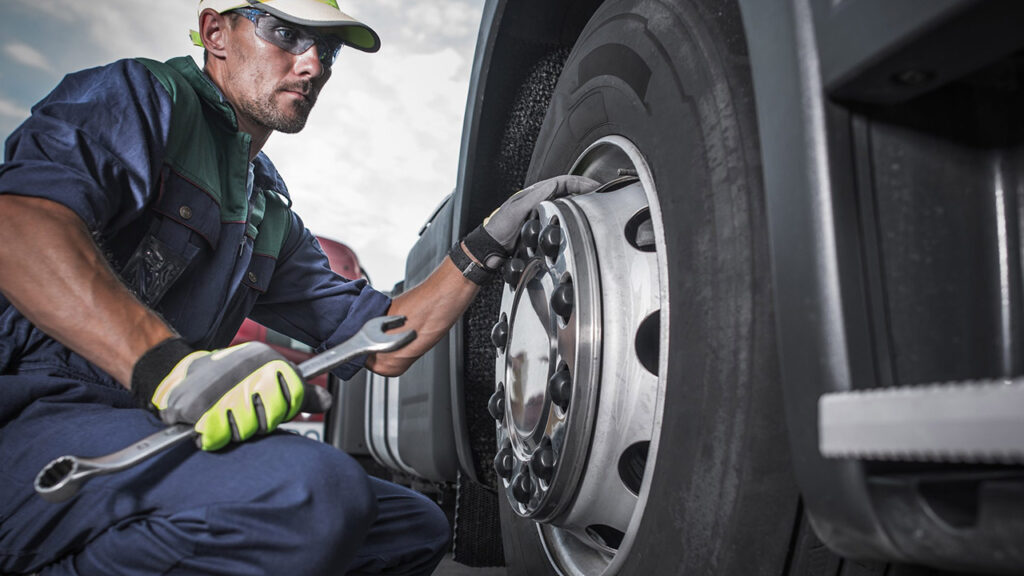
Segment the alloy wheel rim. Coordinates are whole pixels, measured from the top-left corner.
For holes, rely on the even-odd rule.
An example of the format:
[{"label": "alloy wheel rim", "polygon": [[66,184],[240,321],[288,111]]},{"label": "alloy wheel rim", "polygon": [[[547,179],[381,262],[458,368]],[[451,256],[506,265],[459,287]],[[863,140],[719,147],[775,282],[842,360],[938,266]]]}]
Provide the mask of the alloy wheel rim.
[{"label": "alloy wheel rim", "polygon": [[542,203],[526,223],[515,253],[506,264],[500,317],[491,334],[497,350],[495,392],[488,407],[496,421],[499,449],[494,463],[501,487],[514,513],[534,521],[551,564],[561,573],[574,575],[614,573],[630,548],[645,505],[662,412],[667,335],[667,266],[664,254],[664,233],[653,177],[639,149],[622,136],[608,136],[592,144],[580,156],[570,173],[591,177],[604,185],[594,193]]}]

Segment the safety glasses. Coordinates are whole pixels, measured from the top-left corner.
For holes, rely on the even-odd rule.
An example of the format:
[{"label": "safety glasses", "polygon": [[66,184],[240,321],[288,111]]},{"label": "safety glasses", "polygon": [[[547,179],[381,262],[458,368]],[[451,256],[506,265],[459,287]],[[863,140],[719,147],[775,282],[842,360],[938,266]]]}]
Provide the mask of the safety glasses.
[{"label": "safety glasses", "polygon": [[315,44],[317,48],[320,61],[325,68],[331,68],[343,44],[342,40],[336,37],[316,34],[306,29],[287,22],[260,10],[252,8],[243,8],[234,10],[254,23],[255,35],[259,38],[292,54],[298,55],[306,52]]}]

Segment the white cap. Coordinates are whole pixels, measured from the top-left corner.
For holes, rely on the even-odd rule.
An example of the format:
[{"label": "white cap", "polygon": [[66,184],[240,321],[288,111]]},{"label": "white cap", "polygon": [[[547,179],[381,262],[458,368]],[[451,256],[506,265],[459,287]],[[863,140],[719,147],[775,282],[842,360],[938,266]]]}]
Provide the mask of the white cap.
[{"label": "white cap", "polygon": [[[369,27],[341,11],[336,0],[200,0],[198,10],[200,14],[207,8],[222,13],[241,8],[257,8],[285,21],[302,26],[320,28],[341,38],[345,44],[366,52],[376,52],[380,47],[380,40],[377,34]],[[192,40],[198,45],[202,45],[198,33],[192,32]]]}]

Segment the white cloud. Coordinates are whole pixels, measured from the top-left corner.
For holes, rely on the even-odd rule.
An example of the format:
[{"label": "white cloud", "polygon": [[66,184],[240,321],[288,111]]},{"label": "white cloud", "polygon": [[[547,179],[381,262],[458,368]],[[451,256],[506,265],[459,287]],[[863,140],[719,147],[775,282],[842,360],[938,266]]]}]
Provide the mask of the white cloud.
[{"label": "white cloud", "polygon": [[64,22],[75,22],[75,15],[69,12],[66,8],[72,2],[60,1],[40,2],[36,0],[13,0],[18,4],[43,13],[49,18]]},{"label": "white cloud", "polygon": [[196,27],[198,2],[182,1],[143,4],[135,0],[108,0],[88,3],[77,0],[49,0],[42,2],[31,0],[17,0],[24,6],[41,13],[43,17],[65,22],[77,32],[85,32],[85,48],[79,51],[62,51],[67,60],[66,67],[72,69],[106,62],[120,58],[142,56],[165,59],[187,52],[191,46],[188,36],[189,27]]},{"label": "white cloud", "polygon": [[23,65],[49,72],[53,72],[54,68],[47,58],[41,53],[27,44],[16,42],[5,44],[3,48],[5,56]]},{"label": "white cloud", "polygon": [[461,38],[468,35],[474,35],[479,24],[480,12],[476,7],[457,0],[438,0],[429,4],[419,3],[413,6],[409,10],[403,30],[406,34],[415,37],[450,38]]},{"label": "white cloud", "polygon": [[404,50],[434,51],[445,46],[454,46],[458,49],[472,51],[484,2],[480,0],[343,0],[343,8],[375,29],[380,35],[385,50],[394,47]]},{"label": "white cloud", "polygon": [[0,98],[0,116],[3,116],[22,120],[28,117],[30,113],[29,109],[3,98]]},{"label": "white cloud", "polygon": [[138,0],[107,0],[102,3],[85,3],[75,0],[61,0],[71,2],[74,11],[78,13],[80,18],[89,24],[90,35],[97,46],[103,46],[111,58],[142,56],[165,59],[188,52],[193,47],[188,37],[189,29],[197,26],[196,2],[190,1],[180,2],[146,3],[145,8],[140,10]]}]

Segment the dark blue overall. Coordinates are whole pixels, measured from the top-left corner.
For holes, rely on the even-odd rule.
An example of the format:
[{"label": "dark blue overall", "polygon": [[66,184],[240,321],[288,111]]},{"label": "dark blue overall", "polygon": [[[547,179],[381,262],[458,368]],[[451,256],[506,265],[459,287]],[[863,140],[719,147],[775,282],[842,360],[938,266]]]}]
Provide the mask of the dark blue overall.
[{"label": "dark blue overall", "polygon": [[[210,454],[186,444],[126,472],[94,478],[68,503],[47,503],[32,492],[33,476],[50,460],[60,455],[99,456],[119,449],[164,427],[155,415],[134,407],[130,393],[89,362],[42,333],[0,295],[0,573],[84,574],[429,574],[447,547],[450,528],[438,507],[417,493],[367,476],[356,462],[335,448],[287,433],[274,433]],[[331,272],[319,244],[289,207],[288,191],[270,161],[262,153],[249,165],[249,136],[238,131],[233,111],[189,57],[163,63],[129,60],[67,76],[8,140],[4,165],[0,165],[0,193],[44,197],[67,206],[81,217],[115,270],[142,301],[154,309],[197,349],[224,347],[246,316],[322,350],[347,339],[368,319],[385,313],[391,301],[361,281],[348,281]],[[362,364],[361,359],[337,370],[339,377],[350,377]]]}]

